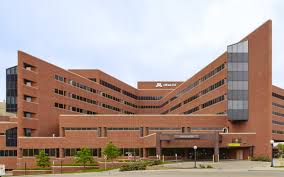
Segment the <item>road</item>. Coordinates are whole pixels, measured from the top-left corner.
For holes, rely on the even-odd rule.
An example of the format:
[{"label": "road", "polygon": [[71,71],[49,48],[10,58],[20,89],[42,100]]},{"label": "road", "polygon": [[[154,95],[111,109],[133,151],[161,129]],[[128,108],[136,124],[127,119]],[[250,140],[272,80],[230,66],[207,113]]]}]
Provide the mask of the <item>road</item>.
[{"label": "road", "polygon": [[[283,177],[284,175],[284,171],[255,171],[233,170],[229,171],[217,170],[198,170],[190,169],[192,170],[184,169],[176,169],[174,170],[149,170],[145,171],[125,172],[113,171],[109,172],[91,173],[70,174],[54,175],[44,175],[44,177],[53,177],[51,176],[60,177],[97,177],[95,176],[104,177],[134,177],[132,176],[139,177],[209,177],[262,177]],[[39,175],[41,176],[32,176],[35,177],[43,177],[43,175]]]}]

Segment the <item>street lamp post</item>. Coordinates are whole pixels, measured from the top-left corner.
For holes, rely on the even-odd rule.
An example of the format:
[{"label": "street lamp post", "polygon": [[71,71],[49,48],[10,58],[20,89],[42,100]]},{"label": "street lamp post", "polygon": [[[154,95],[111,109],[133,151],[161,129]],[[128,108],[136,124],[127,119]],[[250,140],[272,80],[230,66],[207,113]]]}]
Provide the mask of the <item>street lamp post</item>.
[{"label": "street lamp post", "polygon": [[271,151],[272,155],[271,153],[272,156],[271,157],[271,167],[275,166],[273,164],[273,150],[274,140],[270,140],[271,148],[272,153]]},{"label": "street lamp post", "polygon": [[194,148],[194,152],[195,156],[194,154],[195,158],[193,159],[195,159],[194,168],[197,168],[196,164],[197,158],[197,146],[192,147]]}]

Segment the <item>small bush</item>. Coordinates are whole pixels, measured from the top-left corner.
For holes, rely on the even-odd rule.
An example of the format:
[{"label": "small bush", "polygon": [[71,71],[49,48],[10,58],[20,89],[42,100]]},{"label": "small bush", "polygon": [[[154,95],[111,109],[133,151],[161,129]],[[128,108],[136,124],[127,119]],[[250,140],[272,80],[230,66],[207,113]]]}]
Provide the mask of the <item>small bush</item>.
[{"label": "small bush", "polygon": [[142,170],[146,170],[147,164],[147,163],[140,161],[142,162],[135,162],[126,164],[120,167],[120,171],[129,171]]},{"label": "small bush", "polygon": [[158,165],[162,164],[162,161],[160,160],[152,160],[150,161],[151,160],[143,162],[146,163],[147,166],[151,166]]},{"label": "small bush", "polygon": [[206,168],[206,166],[202,164],[199,164],[199,167],[202,168]]},{"label": "small bush", "polygon": [[210,165],[207,165],[207,168],[214,168]]},{"label": "small bush", "polygon": [[269,162],[272,160],[270,158],[262,156],[257,156],[259,157],[251,157],[251,161],[262,161]]}]

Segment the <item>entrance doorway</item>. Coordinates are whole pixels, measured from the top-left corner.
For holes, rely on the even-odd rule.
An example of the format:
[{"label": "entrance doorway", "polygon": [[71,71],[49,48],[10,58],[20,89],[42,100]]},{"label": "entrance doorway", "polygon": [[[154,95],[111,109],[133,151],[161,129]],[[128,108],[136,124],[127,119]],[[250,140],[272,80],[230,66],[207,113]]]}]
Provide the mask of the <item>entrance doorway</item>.
[{"label": "entrance doorway", "polygon": [[239,160],[243,160],[243,151],[244,150],[240,149],[236,151],[236,159]]}]

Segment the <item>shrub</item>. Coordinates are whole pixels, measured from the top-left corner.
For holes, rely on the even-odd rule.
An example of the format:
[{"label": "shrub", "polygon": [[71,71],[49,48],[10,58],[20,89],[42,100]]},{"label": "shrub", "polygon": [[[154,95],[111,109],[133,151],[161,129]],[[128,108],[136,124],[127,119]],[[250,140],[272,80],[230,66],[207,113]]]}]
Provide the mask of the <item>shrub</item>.
[{"label": "shrub", "polygon": [[92,155],[90,149],[84,147],[84,149],[83,147],[80,151],[79,150],[75,156],[75,160],[76,164],[82,164],[84,167],[88,164],[86,163],[93,164],[94,162],[94,160]]},{"label": "shrub", "polygon": [[162,161],[160,160],[151,160],[153,161],[148,160],[150,161],[146,161],[144,162],[148,165],[146,166],[151,166],[158,165],[162,164]]},{"label": "shrub", "polygon": [[263,156],[260,156],[256,157],[251,157],[251,161],[262,161],[269,162],[272,160],[270,158]]},{"label": "shrub", "polygon": [[121,153],[117,146],[116,146],[110,141],[102,151],[103,155],[105,155],[106,156],[108,160],[111,160],[114,161],[112,160],[116,158],[121,155],[119,154]]},{"label": "shrub", "polygon": [[36,156],[36,160],[37,166],[42,167],[42,168],[49,167],[51,163],[50,164],[50,159],[48,155],[46,154],[44,150],[40,150],[39,155]]},{"label": "shrub", "polygon": [[202,168],[206,168],[206,166],[202,164],[199,164],[199,167]]},{"label": "shrub", "polygon": [[207,165],[207,168],[214,168],[210,165]]},{"label": "shrub", "polygon": [[126,164],[120,167],[120,171],[128,171],[141,170],[145,170],[147,166],[147,163],[146,163],[142,161],[138,162],[135,162]]}]

